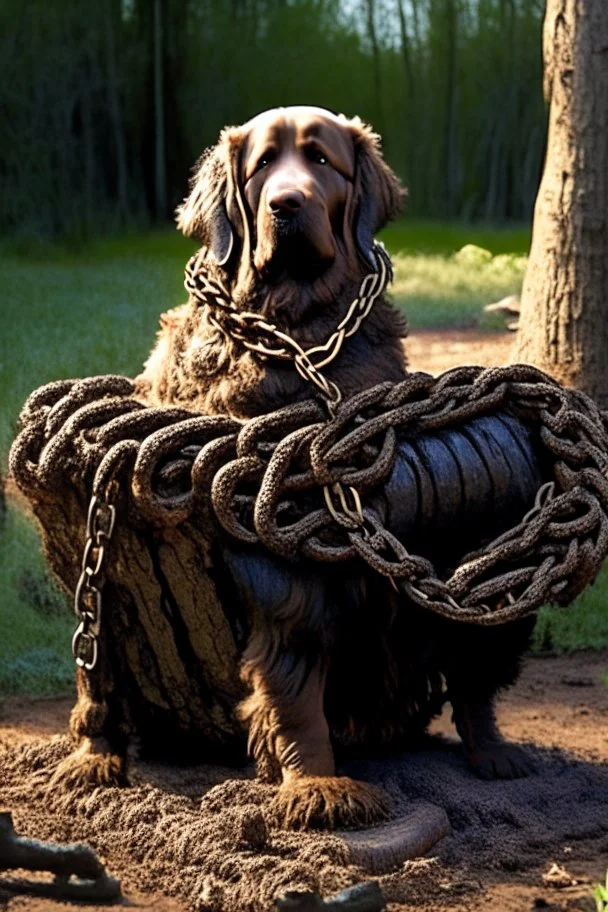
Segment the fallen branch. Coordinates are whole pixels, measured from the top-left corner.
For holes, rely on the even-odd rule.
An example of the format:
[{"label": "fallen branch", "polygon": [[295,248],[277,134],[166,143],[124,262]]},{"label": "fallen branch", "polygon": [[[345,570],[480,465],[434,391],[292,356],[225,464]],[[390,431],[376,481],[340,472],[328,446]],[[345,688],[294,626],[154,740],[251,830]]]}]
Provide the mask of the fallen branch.
[{"label": "fallen branch", "polygon": [[0,871],[19,869],[48,872],[55,875],[54,881],[30,881],[19,878],[1,878],[0,889],[15,893],[25,893],[57,899],[108,903],[116,901],[121,897],[120,881],[107,875],[94,850],[83,844],[64,845],[44,842],[19,836],[15,831],[11,813],[0,811]]},{"label": "fallen branch", "polygon": [[289,892],[282,898],[277,901],[277,912],[383,912],[386,908],[386,903],[379,886],[376,882],[366,882],[347,889],[332,898],[324,900],[317,893]]}]

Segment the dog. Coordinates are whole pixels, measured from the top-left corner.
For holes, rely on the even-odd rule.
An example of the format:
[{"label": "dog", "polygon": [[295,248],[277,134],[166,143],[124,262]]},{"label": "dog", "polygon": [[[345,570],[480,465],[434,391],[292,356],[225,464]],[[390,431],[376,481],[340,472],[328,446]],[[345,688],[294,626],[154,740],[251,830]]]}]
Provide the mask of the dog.
[{"label": "dog", "polygon": [[[336,756],[362,749],[397,749],[413,744],[448,698],[469,764],[481,777],[514,777],[530,773],[531,762],[522,749],[504,742],[496,726],[493,704],[496,691],[514,682],[533,621],[525,619],[496,630],[451,622],[404,604],[385,580],[361,569],[329,573],[322,567],[286,567],[268,554],[226,546],[224,562],[252,616],[251,634],[242,659],[241,676],[251,693],[239,708],[260,773],[280,785],[274,807],[279,824],[287,827],[362,825],[380,821],[390,812],[384,794],[374,786],[336,773]],[[339,323],[365,275],[374,269],[373,236],[401,211],[406,192],[382,156],[379,137],[363,122],[314,107],[297,106],[266,111],[240,127],[226,129],[198,163],[189,194],[177,211],[178,228],[204,245],[206,270],[226,285],[236,310],[257,313],[290,334],[303,348],[324,341]],[[163,316],[160,338],[138,381],[140,395],[150,404],[186,406],[204,413],[250,418],[311,396],[310,384],[291,366],[259,358],[222,331],[192,302]],[[398,382],[408,376],[403,344],[407,324],[399,311],[383,296],[325,373],[346,396],[386,380]]]},{"label": "dog", "polygon": [[[503,740],[495,723],[495,694],[515,681],[534,621],[528,618],[493,628],[454,622],[419,607],[395,591],[387,579],[354,560],[338,565],[307,561],[289,563],[256,545],[241,545],[218,528],[214,533],[214,575],[222,584],[223,599],[237,604],[242,655],[239,672],[245,696],[237,709],[260,777],[279,786],[270,811],[279,826],[291,828],[361,826],[377,823],[391,814],[388,798],[377,786],[337,773],[337,763],[356,755],[399,751],[420,745],[429,723],[449,699],[467,760],[474,771],[484,778],[526,776],[533,767],[524,750]],[[365,279],[380,268],[373,236],[400,211],[406,194],[381,154],[379,137],[364,123],[320,108],[297,106],[266,111],[240,127],[226,129],[198,163],[188,195],[176,214],[182,232],[199,240],[198,267],[212,287],[224,289],[237,322],[279,326],[303,351],[325,343],[348,313]],[[188,303],[163,315],[158,341],[135,384],[136,396],[147,405],[178,406],[201,413],[247,419],[314,396],[315,386],[294,365],[248,348],[213,309],[192,296]],[[110,634],[103,666],[93,678],[77,670],[78,699],[69,724],[78,749],[60,764],[52,780],[73,786],[124,782],[127,752],[134,733],[147,752],[164,757],[171,738],[158,726],[132,732],[116,697],[117,682]],[[365,318],[322,370],[325,377],[345,397],[386,380],[396,383],[408,377],[404,348],[406,320],[382,293]],[[453,533],[440,536],[437,567],[463,556],[464,537],[457,518]],[[387,483],[385,499],[397,507],[404,492],[397,473]],[[486,535],[496,516],[508,528],[513,512],[485,509]],[[179,759],[202,762],[201,752]]]},{"label": "dog", "polygon": [[[345,307],[355,297],[363,276],[375,268],[372,246],[375,233],[400,212],[405,194],[397,178],[380,155],[379,138],[357,118],[351,120],[314,107],[295,107],[266,112],[240,127],[224,130],[217,145],[204,154],[197,165],[189,196],[178,209],[177,224],[185,235],[198,238],[208,250],[207,269],[228,283],[233,304],[241,311],[253,310],[281,326],[302,344],[326,338],[343,318]],[[160,339],[140,379],[140,386],[150,404],[178,403],[208,414],[227,414],[246,419],[310,396],[310,387],[293,369],[274,369],[235,345],[229,337],[221,337],[198,308],[184,307],[165,313]],[[407,328],[404,316],[384,299],[378,302],[337,362],[327,369],[327,377],[337,383],[345,396],[384,380],[401,381],[406,375],[403,341]]]}]

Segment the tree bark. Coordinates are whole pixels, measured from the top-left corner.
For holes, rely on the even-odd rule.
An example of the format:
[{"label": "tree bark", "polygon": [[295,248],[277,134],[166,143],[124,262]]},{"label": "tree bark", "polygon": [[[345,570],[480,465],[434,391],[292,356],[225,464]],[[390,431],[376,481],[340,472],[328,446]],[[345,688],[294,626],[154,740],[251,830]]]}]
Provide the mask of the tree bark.
[{"label": "tree bark", "polygon": [[[157,755],[188,756],[197,748],[201,757],[216,756],[226,763],[244,757],[244,732],[234,710],[245,692],[238,675],[239,656],[243,646],[236,644],[231,622],[238,613],[230,598],[228,614],[223,608],[209,538],[188,523],[177,529],[153,531],[125,520],[126,507],[117,503],[120,518],[110,547],[103,592],[103,629],[98,666],[90,676],[96,700],[107,700],[121,724],[138,733],[143,750]],[[89,495],[68,485],[59,498],[31,497],[31,507],[41,527],[45,554],[51,569],[71,597],[75,591],[85,535],[84,519]]]},{"label": "tree bark", "polygon": [[604,407],[608,406],[608,314],[606,304],[608,274],[608,7],[605,0],[548,0],[544,26],[545,96],[550,105],[548,151],[535,209],[532,245],[522,294],[521,321],[515,358],[535,364],[567,385],[578,387],[594,397]]},{"label": "tree bark", "polygon": [[[404,5],[404,0],[397,0],[397,7],[399,18],[401,46],[406,84],[406,108],[404,114],[404,121],[406,125],[414,121],[414,113],[416,93],[414,75],[411,56],[410,39],[407,27],[407,22]],[[409,135],[409,131],[405,129],[406,145],[405,152],[407,172],[407,178],[410,182],[415,180],[414,167],[414,143]]]},{"label": "tree bark", "polygon": [[165,218],[167,209],[166,188],[165,133],[164,100],[164,42],[163,38],[164,10],[161,0],[154,0],[154,100],[155,142],[155,210],[156,218],[160,221]]},{"label": "tree bark", "polygon": [[[116,22],[115,11],[112,6],[106,4],[105,24],[106,28],[107,60],[108,77],[107,82],[108,100],[114,143],[114,149],[116,164],[116,190],[118,209],[122,223],[127,221],[129,212],[128,193],[128,175],[126,141],[124,123],[121,107],[116,46],[117,37],[115,31]],[[120,23],[120,9],[118,19]]]},{"label": "tree bark", "polygon": [[376,108],[377,112],[377,122],[375,126],[379,133],[384,134],[385,119],[384,115],[383,94],[380,47],[378,42],[375,23],[375,0],[366,0],[365,6],[368,34],[372,51]]}]

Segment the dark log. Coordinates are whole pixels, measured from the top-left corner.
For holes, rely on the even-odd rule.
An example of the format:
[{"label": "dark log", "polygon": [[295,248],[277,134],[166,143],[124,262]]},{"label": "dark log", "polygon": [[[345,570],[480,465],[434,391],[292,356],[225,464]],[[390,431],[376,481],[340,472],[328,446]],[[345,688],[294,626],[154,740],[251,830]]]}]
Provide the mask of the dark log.
[{"label": "dark log", "polygon": [[324,901],[317,893],[290,892],[277,901],[277,912],[331,912],[374,912],[383,912],[386,908],[386,903],[379,886],[376,882],[366,882],[347,889],[335,896]]},{"label": "dark log", "polygon": [[[108,875],[96,854],[88,845],[47,843],[19,836],[15,831],[10,813],[3,811],[0,815],[0,871],[15,869],[50,872],[56,876],[53,883],[7,878],[0,879],[0,889],[19,894],[33,894],[61,900],[86,901],[107,903],[117,901],[121,895],[120,883]],[[76,874],[76,880],[69,879]]]},{"label": "dark log", "polygon": [[[72,715],[71,730],[78,740],[87,739],[89,750],[107,754],[109,745],[122,756],[129,738],[135,732],[144,751],[149,747],[155,755],[199,761],[241,762],[245,756],[245,734],[234,710],[245,694],[239,675],[239,662],[252,625],[249,614],[260,600],[280,605],[281,587],[291,586],[291,577],[330,580],[336,568],[302,560],[297,567],[258,549],[236,546],[211,515],[201,510],[179,524],[161,526],[147,521],[135,511],[124,484],[116,498],[117,522],[104,565],[103,610],[98,664],[93,674],[78,671],[79,701]],[[514,525],[531,506],[542,479],[532,431],[511,416],[497,415],[471,421],[463,427],[402,439],[392,473],[375,500],[388,526],[416,553],[441,552],[445,569],[472,547]],[[79,445],[62,450],[62,472],[48,470],[54,459],[53,444],[38,440],[28,455],[33,462],[17,478],[41,526],[44,548],[51,569],[71,596],[78,582],[85,539],[85,524],[94,471],[99,459],[82,458],[92,448],[88,431],[77,430]],[[256,575],[254,598],[243,597],[243,587]],[[50,411],[55,423],[64,421],[61,402]],[[98,779],[112,778],[105,766]],[[24,412],[25,438],[30,405]],[[357,573],[351,562],[345,573]]]}]

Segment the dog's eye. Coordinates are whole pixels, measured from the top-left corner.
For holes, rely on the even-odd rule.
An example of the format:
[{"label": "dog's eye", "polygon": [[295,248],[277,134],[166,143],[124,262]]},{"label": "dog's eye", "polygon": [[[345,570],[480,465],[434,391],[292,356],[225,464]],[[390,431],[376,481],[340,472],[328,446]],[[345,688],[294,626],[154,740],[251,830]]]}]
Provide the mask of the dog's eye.
[{"label": "dog's eye", "polygon": [[321,152],[313,148],[308,151],[308,156],[311,161],[318,164],[323,165],[327,165],[328,161],[327,157]]},{"label": "dog's eye", "polygon": [[256,171],[264,168],[273,162],[276,156],[272,151],[268,151],[259,159],[256,167]]},{"label": "dog's eye", "polygon": [[319,149],[314,146],[306,146],[305,149],[305,154],[309,161],[322,165],[328,165],[328,160],[325,154],[320,151]]}]

